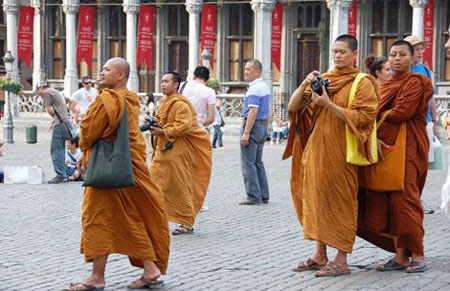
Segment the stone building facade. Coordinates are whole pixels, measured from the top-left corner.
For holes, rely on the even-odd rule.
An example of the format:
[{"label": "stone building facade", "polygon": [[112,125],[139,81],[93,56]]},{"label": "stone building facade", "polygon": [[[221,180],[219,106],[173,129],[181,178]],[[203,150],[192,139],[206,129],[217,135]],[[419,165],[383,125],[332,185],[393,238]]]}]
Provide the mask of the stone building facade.
[{"label": "stone building facade", "polygon": [[[19,5],[29,5],[35,8],[33,68],[27,68],[22,61],[16,62],[13,77],[19,79],[19,72],[31,85],[44,78],[68,95],[79,87],[78,80],[85,74],[97,79],[102,64],[110,57],[121,56],[130,61],[131,67],[130,88],[140,92],[160,92],[159,85],[162,74],[170,70],[177,71],[184,77],[188,77],[196,66],[201,63],[200,40],[200,22],[203,4],[217,4],[216,38],[213,75],[220,83],[222,93],[244,93],[246,83],[243,79],[243,69],[246,59],[257,58],[263,61],[263,77],[273,89],[276,97],[273,105],[282,111],[289,96],[308,73],[316,69],[326,71],[330,64],[330,42],[340,34],[348,32],[348,14],[353,0],[325,0],[319,1],[281,0],[129,0],[3,0],[4,13],[0,19],[0,47],[2,55],[8,50],[17,56],[17,29]],[[358,0],[356,33],[360,43],[359,65],[367,54],[386,55],[389,44],[414,32],[423,37],[423,13],[428,0]],[[439,94],[450,94],[450,59],[446,59],[443,46],[450,21],[450,0],[434,0],[434,20],[433,65],[435,81]],[[94,5],[96,9],[95,30],[92,71],[83,63],[76,65],[77,24],[80,5]],[[144,63],[136,68],[137,38],[139,11],[142,5],[155,5],[154,40],[154,70],[149,70]],[[283,20],[280,70],[271,61],[271,48],[272,11],[278,2],[283,3]]]}]

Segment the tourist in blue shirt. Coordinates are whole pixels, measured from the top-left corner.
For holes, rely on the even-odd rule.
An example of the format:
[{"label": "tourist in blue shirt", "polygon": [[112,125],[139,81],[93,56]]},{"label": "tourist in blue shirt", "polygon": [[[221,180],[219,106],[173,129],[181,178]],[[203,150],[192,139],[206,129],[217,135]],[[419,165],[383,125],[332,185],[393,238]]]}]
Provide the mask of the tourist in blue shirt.
[{"label": "tourist in blue shirt", "polygon": [[[420,39],[416,36],[412,35],[405,38],[404,40],[409,42],[414,48],[414,55],[411,70],[415,73],[421,74],[427,76],[432,82],[431,72],[429,68],[423,65],[423,55],[425,47],[426,42]],[[434,99],[435,98],[431,98],[429,102],[429,107],[427,115],[427,133],[430,145],[429,150],[428,157],[429,163],[434,162],[434,151],[433,144],[434,136],[438,136],[438,129],[436,119],[436,111]],[[434,213],[434,209],[425,202],[423,197],[423,195],[421,199],[425,215],[428,214]]]},{"label": "tourist in blue shirt", "polygon": [[250,82],[248,90],[244,96],[242,113],[243,123],[241,129],[241,140],[240,144],[241,158],[241,165],[244,181],[247,198],[239,203],[241,205],[252,205],[262,203],[268,204],[269,200],[269,192],[267,179],[262,157],[263,149],[267,134],[267,130],[270,119],[270,105],[271,95],[269,87],[265,84],[261,77],[262,67],[260,60],[253,59],[246,63],[244,73],[245,80]]}]

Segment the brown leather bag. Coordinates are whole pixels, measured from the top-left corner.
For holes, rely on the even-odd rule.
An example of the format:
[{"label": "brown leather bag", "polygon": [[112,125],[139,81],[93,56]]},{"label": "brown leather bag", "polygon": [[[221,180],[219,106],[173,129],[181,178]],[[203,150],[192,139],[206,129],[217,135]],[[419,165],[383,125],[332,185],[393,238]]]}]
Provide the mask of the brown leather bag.
[{"label": "brown leather bag", "polygon": [[[394,147],[384,153],[384,160],[372,165],[359,167],[359,173],[358,178],[360,187],[380,192],[391,191],[404,191],[405,170],[406,148],[406,122],[403,122],[400,127],[399,133],[398,133]],[[378,127],[382,124],[390,112],[389,110],[378,122]]]}]

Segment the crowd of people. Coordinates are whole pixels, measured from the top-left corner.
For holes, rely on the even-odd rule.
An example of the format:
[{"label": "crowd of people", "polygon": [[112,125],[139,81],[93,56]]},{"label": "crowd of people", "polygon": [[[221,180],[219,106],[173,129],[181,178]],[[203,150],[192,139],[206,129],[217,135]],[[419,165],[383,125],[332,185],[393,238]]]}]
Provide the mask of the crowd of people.
[{"label": "crowd of people", "polygon": [[[297,216],[303,228],[304,239],[316,241],[316,248],[311,257],[299,263],[292,271],[299,272],[313,271],[316,277],[350,275],[347,258],[352,251],[356,235],[395,255],[375,268],[380,271],[404,270],[409,273],[424,272],[427,268],[424,258],[423,229],[424,206],[421,198],[432,153],[430,143],[438,136],[430,70],[422,64],[424,42],[413,35],[390,45],[388,56],[369,56],[364,60],[368,74],[363,74],[354,64],[358,55],[358,41],[351,35],[341,35],[334,41],[332,51],[334,66],[329,72],[312,71],[291,96],[288,107],[290,120],[286,123],[278,116],[270,117],[271,92],[261,77],[262,65],[258,59],[247,60],[243,77],[250,83],[244,97],[240,133],[240,159],[246,197],[238,205],[269,204],[270,194],[268,180],[262,158],[264,145],[269,135],[269,126],[272,120],[272,142],[279,144],[282,138],[287,138],[283,159],[291,158],[291,193]],[[196,218],[203,206],[211,177],[213,148],[223,147],[221,103],[212,89],[206,86],[210,70],[200,66],[194,72],[193,80],[183,82],[177,72],[167,72],[161,79],[162,98],[157,102],[152,94],[147,94],[145,102],[146,130],[140,124],[141,105],[136,94],[125,87],[131,70],[128,62],[121,58],[112,58],[106,62],[100,75],[99,92],[94,89],[89,78],[82,78],[83,87],[70,98],[64,98],[44,81],[38,84],[35,92],[43,98],[45,110],[53,117],[51,156],[56,175],[49,183],[80,181],[93,174],[89,170],[94,146],[98,140],[115,141],[123,117],[127,128],[130,154],[119,158],[130,162],[135,186],[107,188],[85,187],[83,199],[81,250],[87,263],[93,263],[92,273],[84,282],[71,284],[66,290],[97,290],[105,287],[105,269],[109,253],[127,254],[132,265],[143,268],[142,276],[128,285],[129,289],[140,289],[163,283],[159,276],[166,274],[170,244],[169,221],[177,224],[173,236],[193,233]],[[63,122],[71,119],[78,123],[79,133],[68,139],[63,136]],[[392,188],[378,188],[377,173],[397,178]],[[400,169],[383,166],[399,158]],[[337,248],[336,256],[329,261],[327,248]],[[151,147],[150,168],[146,161]],[[445,46],[450,56],[450,39]],[[209,126],[214,128],[211,141]]]}]

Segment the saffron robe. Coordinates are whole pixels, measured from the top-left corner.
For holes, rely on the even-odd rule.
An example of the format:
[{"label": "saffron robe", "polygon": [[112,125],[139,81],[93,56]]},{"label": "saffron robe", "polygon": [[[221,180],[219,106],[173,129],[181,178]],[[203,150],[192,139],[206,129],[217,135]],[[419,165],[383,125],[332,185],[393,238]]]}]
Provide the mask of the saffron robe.
[{"label": "saffron robe", "polygon": [[146,143],[140,130],[138,117],[140,108],[137,96],[124,87],[116,91],[105,89],[90,106],[81,124],[80,149],[86,152],[88,159],[91,146],[101,138],[108,140],[114,140],[117,129],[123,117],[125,97],[127,104],[128,126],[133,172],[135,178],[136,186],[117,189],[100,189],[89,187],[85,187],[82,212],[82,228],[81,251],[85,256],[86,262],[90,262],[95,258],[102,257],[112,253],[118,253],[127,255],[134,266],[143,267],[143,260],[154,261],[163,275],[166,271],[169,255],[170,237],[167,216],[162,192],[155,182],[155,178],[151,177],[146,162]]},{"label": "saffron robe", "polygon": [[[182,95],[176,94],[163,99],[157,112],[156,117],[158,125],[164,129],[164,136],[155,136],[155,144],[150,169],[151,176],[164,192],[166,205],[169,221],[179,223],[190,227],[194,225],[196,217],[201,209],[209,186],[212,164],[212,152],[209,135],[205,129],[199,126],[195,109],[188,99]],[[170,149],[165,148],[168,142],[172,142],[174,146]]]},{"label": "saffron robe", "polygon": [[[332,102],[341,107],[346,121],[340,119],[328,109],[312,103],[302,115],[300,110],[293,112],[289,112],[290,124],[289,138],[283,158],[285,159],[292,155],[291,186],[292,197],[298,217],[303,227],[304,238],[320,242],[348,253],[352,252],[357,226],[357,166],[350,164],[346,162],[346,123],[358,139],[360,151],[370,159],[370,145],[369,138],[371,134],[379,103],[379,91],[378,86],[374,78],[370,76],[364,77],[359,84],[351,108],[347,108],[351,87],[356,75],[361,71],[355,67],[340,70],[335,68],[333,71],[323,74],[324,79],[330,78],[329,95]],[[303,94],[303,100],[311,98],[311,91],[309,86]]]},{"label": "saffron robe", "polygon": [[395,252],[394,240],[390,236],[396,236],[398,240],[398,247],[406,249],[413,253],[424,256],[423,241],[424,234],[423,223],[423,211],[420,199],[427,175],[428,165],[428,153],[429,143],[426,131],[426,119],[429,101],[432,96],[432,85],[428,78],[422,75],[410,72],[406,74],[397,75],[381,86],[381,100],[378,118],[384,115],[387,110],[392,110],[385,121],[377,130],[378,138],[389,145],[394,145],[402,122],[406,122],[406,150],[404,191],[388,192],[377,192],[364,189],[359,190],[358,236],[390,252]]}]

